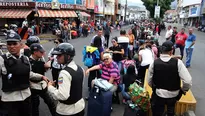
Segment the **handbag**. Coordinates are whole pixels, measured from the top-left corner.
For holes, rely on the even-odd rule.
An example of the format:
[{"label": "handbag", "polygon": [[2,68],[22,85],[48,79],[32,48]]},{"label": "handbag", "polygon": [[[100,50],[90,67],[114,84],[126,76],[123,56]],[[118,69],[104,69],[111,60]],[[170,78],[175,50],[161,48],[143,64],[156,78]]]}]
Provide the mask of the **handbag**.
[{"label": "handbag", "polygon": [[147,92],[144,88],[140,87],[136,82],[134,83],[129,86],[129,90],[128,94],[129,94],[133,103],[137,105],[144,111],[148,111],[151,107],[150,101],[150,97],[148,91]]}]

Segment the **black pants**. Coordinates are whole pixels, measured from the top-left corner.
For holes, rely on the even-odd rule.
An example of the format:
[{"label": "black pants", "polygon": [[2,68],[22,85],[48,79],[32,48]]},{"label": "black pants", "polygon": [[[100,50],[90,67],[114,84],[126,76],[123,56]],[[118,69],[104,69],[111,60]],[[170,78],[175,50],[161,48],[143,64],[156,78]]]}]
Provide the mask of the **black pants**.
[{"label": "black pants", "polygon": [[175,108],[175,105],[177,100],[175,99],[177,98],[162,98],[156,95],[157,94],[152,94],[151,101],[152,108],[152,112],[153,116],[163,116],[165,109],[165,104],[167,107],[167,116],[174,116],[175,114],[175,110],[174,112]]},{"label": "black pants", "polygon": [[8,116],[31,116],[31,97],[29,97],[23,101],[7,102],[2,102],[2,107],[8,114]]},{"label": "black pants", "polygon": [[142,83],[143,86],[144,84],[145,74],[147,69],[149,68],[149,65],[145,65],[147,66],[140,66],[139,68],[138,75],[138,79],[140,79]]},{"label": "black pants", "polygon": [[42,98],[47,105],[49,109],[51,114],[53,115],[51,116],[55,116],[56,112],[56,106],[55,101],[49,94],[47,90],[48,89],[43,90],[39,90],[31,89],[31,93],[32,93],[31,97],[32,101],[31,99],[32,103],[32,116],[39,116],[39,107],[40,101],[39,96]]},{"label": "black pants", "polygon": [[55,81],[55,82],[56,87],[58,84],[58,80],[59,72],[62,70],[60,69],[52,68],[52,72],[51,70],[52,73],[53,81]]},{"label": "black pants", "polygon": [[93,70],[95,71],[90,71],[88,79],[88,87],[90,91],[91,88],[92,80],[96,78],[94,77],[100,78],[101,76],[100,71],[98,70]]},{"label": "black pants", "polygon": [[110,35],[104,35],[106,43],[106,44],[107,49],[109,45],[109,41]]},{"label": "black pants", "polygon": [[61,115],[57,113],[56,112],[56,116],[84,116],[84,110],[82,110],[82,111],[76,114],[72,115]]}]

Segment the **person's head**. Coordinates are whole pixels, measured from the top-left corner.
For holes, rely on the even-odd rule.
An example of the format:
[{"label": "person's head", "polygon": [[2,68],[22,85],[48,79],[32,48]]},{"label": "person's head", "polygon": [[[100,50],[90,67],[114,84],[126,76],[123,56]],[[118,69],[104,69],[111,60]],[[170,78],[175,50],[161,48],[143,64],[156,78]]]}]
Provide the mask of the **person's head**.
[{"label": "person's head", "polygon": [[189,32],[190,35],[193,34],[193,29],[191,28],[190,27]]},{"label": "person's head", "polygon": [[57,55],[57,60],[59,64],[69,64],[73,59],[75,55],[75,50],[74,46],[69,43],[62,43],[60,44],[56,47],[52,53],[53,55]]},{"label": "person's head", "polygon": [[103,60],[105,64],[106,65],[110,65],[108,64],[112,63],[112,57],[110,53],[104,53],[103,56]]},{"label": "person's head", "polygon": [[184,34],[185,30],[183,27],[181,30],[181,34]]},{"label": "person's head", "polygon": [[135,74],[135,66],[133,65],[129,65],[127,69],[127,75],[131,75]]},{"label": "person's head", "polygon": [[121,30],[120,33],[120,35],[126,35],[126,31],[125,30]]},{"label": "person's head", "polygon": [[16,33],[11,33],[7,34],[6,40],[7,44],[7,48],[10,53],[15,56],[19,56],[20,54],[20,50],[22,46],[21,39],[20,35]]},{"label": "person's head", "polygon": [[60,44],[63,43],[63,40],[59,38],[54,40],[54,45],[55,43],[56,47]]},{"label": "person's head", "polygon": [[91,46],[95,47],[99,47],[97,48],[102,47],[102,45],[101,36],[97,36],[94,38],[93,45]]},{"label": "person's head", "polygon": [[168,29],[169,31],[172,27],[170,24],[168,27]]},{"label": "person's head", "polygon": [[146,47],[148,48],[152,48],[151,41],[152,40],[146,40],[145,44],[146,42]]},{"label": "person's head", "polygon": [[113,40],[111,41],[113,45],[113,46],[117,46],[118,45],[117,41],[118,43],[118,39],[119,38],[115,37],[111,39]]},{"label": "person's head", "polygon": [[27,39],[26,44],[29,48],[32,44],[36,43],[40,43],[40,40],[38,36],[31,36]]},{"label": "person's head", "polygon": [[98,36],[100,36],[101,37],[103,33],[103,30],[100,28],[98,31]]},{"label": "person's head", "polygon": [[132,30],[130,29],[128,32],[128,34],[132,34]]},{"label": "person's head", "polygon": [[176,32],[177,31],[177,27],[173,27],[173,31]]},{"label": "person's head", "polygon": [[44,53],[45,55],[45,50],[42,45],[39,44],[39,43],[35,43],[31,45],[30,48],[32,56],[33,56],[38,59],[43,57]]},{"label": "person's head", "polygon": [[162,47],[162,53],[165,54],[172,55],[173,51],[173,45],[174,45],[172,41],[168,40],[164,42],[161,47]]}]

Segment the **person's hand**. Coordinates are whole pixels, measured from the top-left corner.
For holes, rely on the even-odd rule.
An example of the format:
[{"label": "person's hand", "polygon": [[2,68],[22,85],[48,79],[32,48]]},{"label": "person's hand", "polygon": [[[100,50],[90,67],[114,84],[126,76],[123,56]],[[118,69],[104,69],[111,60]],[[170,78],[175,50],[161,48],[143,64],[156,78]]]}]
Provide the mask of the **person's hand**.
[{"label": "person's hand", "polygon": [[85,73],[87,77],[89,74],[90,70],[88,68]]},{"label": "person's hand", "polygon": [[48,84],[48,86],[55,86],[55,82],[53,81],[49,81]]},{"label": "person's hand", "polygon": [[113,53],[120,53],[117,51],[113,51]]},{"label": "person's hand", "polygon": [[53,60],[55,58],[53,57],[49,57],[49,60]]},{"label": "person's hand", "polygon": [[42,79],[48,83],[49,81],[49,80],[46,76],[42,76]]},{"label": "person's hand", "polygon": [[49,62],[48,62],[44,64],[44,67],[45,69],[49,69],[50,67]]}]

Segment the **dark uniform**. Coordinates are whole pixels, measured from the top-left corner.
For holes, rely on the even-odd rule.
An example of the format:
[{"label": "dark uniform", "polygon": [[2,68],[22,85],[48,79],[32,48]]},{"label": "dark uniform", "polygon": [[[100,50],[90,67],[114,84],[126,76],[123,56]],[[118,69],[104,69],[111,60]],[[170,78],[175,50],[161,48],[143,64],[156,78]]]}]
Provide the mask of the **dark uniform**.
[{"label": "dark uniform", "polygon": [[[159,59],[155,60],[154,63],[150,64],[149,70],[148,73],[148,84],[152,87],[153,91],[151,99],[152,108],[152,112],[153,116],[162,116],[164,112],[165,106],[166,104],[167,108],[167,116],[174,116],[175,114],[174,109],[175,111],[175,106],[176,102],[180,99],[183,93],[189,90],[192,84],[192,78],[181,60],[174,58],[171,57],[173,47],[173,43],[171,41],[167,41],[162,44],[162,54],[161,54]],[[180,83],[181,79],[183,84],[182,88],[181,89]]]},{"label": "dark uniform", "polygon": [[71,44],[67,43],[61,43],[63,44],[59,44],[58,46],[53,52],[54,55],[58,55],[57,58],[59,60],[58,58],[60,57],[64,57],[64,61],[63,63],[58,61],[60,64],[64,64],[64,66],[62,70],[60,72],[58,80],[58,88],[48,85],[48,90],[56,100],[59,100],[56,110],[57,114],[57,116],[84,116],[84,112],[85,104],[84,100],[82,96],[83,84],[84,72],[82,68],[74,63],[73,58],[75,55],[75,50],[73,46]]},{"label": "dark uniform", "polygon": [[[1,97],[2,104],[1,108],[7,112],[8,116],[31,116],[31,103],[30,99],[31,93],[29,87],[30,86],[29,79],[41,80],[43,76],[44,75],[37,74],[30,71],[31,70],[29,61],[28,57],[24,56],[25,55],[20,54],[21,40],[20,36],[15,33],[11,33],[7,35],[7,42],[8,52],[4,55],[0,56],[0,75],[2,78],[2,99]],[[19,51],[16,50],[20,49],[19,50]],[[14,48],[16,49],[11,49]]]},{"label": "dark uniform", "polygon": [[[40,80],[38,81],[30,79],[31,86],[31,90],[32,96],[31,94],[32,106],[32,116],[39,116],[39,106],[40,102],[39,97],[40,96],[48,106],[49,109],[52,115],[53,116],[55,116],[55,112],[56,108],[55,101],[50,95],[47,91],[47,83],[44,81]],[[45,62],[43,58],[40,58],[36,59],[32,56],[35,55],[34,52],[38,52],[38,51],[42,53],[42,56],[45,51],[43,47],[39,44],[38,43],[34,43],[30,46],[31,54],[32,54],[29,59],[32,67],[32,71],[40,74],[45,75],[46,70],[44,66]]]}]

